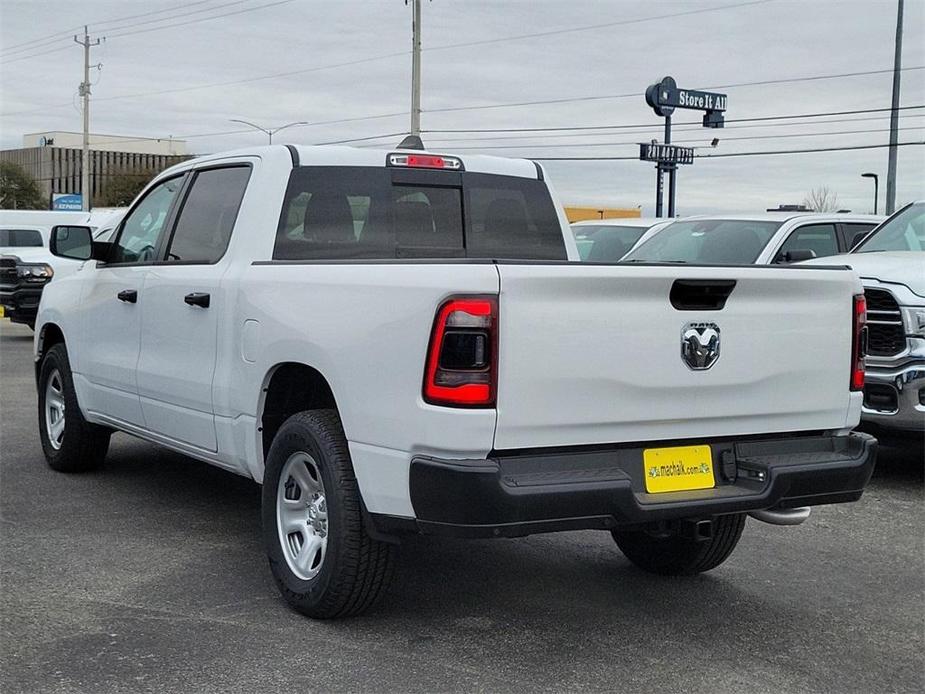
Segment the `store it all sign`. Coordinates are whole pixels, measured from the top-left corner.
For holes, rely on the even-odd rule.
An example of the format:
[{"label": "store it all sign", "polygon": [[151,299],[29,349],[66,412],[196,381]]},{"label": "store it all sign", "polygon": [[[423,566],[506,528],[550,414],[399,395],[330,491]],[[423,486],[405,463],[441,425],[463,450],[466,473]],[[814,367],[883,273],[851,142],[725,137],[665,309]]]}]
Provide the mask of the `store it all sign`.
[{"label": "store it all sign", "polygon": [[704,127],[718,128],[723,126],[724,121],[723,114],[727,107],[727,98],[725,94],[678,88],[674,79],[668,75],[658,83],[649,86],[646,91],[646,101],[656,114],[663,117],[670,117],[675,108],[705,111],[703,122]]}]

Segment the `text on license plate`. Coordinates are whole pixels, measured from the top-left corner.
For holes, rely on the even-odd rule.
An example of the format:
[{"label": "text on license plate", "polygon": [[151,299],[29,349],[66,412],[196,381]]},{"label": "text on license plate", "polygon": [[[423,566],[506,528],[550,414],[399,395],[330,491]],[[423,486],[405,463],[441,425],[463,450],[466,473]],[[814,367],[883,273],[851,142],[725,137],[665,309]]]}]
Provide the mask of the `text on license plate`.
[{"label": "text on license plate", "polygon": [[713,488],[715,484],[710,445],[644,449],[643,454],[646,491],[650,493],[656,493]]}]

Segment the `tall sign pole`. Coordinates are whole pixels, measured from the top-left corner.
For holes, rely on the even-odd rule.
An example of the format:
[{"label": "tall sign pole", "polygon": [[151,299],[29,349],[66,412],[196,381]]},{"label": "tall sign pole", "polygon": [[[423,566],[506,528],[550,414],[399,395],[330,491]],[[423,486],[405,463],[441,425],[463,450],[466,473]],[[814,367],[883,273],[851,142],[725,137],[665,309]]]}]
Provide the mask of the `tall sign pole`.
[{"label": "tall sign pole", "polygon": [[728,98],[725,94],[679,89],[672,77],[666,76],[658,83],[649,86],[645,93],[647,103],[657,115],[665,118],[664,144],[659,144],[654,140],[650,143],[640,143],[640,160],[657,162],[656,217],[662,217],[664,185],[663,174],[668,173],[668,217],[676,216],[676,176],[678,164],[693,164],[693,148],[678,147],[671,144],[671,116],[676,108],[699,110],[704,112],[703,126],[709,128],[722,128],[724,124],[724,115]]},{"label": "tall sign pole", "polygon": [[84,48],[84,64],[83,81],[79,88],[79,94],[82,98],[83,126],[81,167],[81,210],[90,211],[90,169],[89,146],[89,110],[91,86],[89,77],[90,63],[90,47],[101,44],[98,38],[91,42],[86,24],[82,41],[75,35],[73,40]]},{"label": "tall sign pole", "polygon": [[904,0],[898,0],[898,6],[895,45],[894,67],[892,89],[892,107],[890,121],[890,132],[885,206],[887,216],[895,212],[896,194],[897,154],[899,115],[901,61],[903,22]]},{"label": "tall sign pole", "polygon": [[[676,178],[677,165],[672,163],[666,165],[669,183],[668,202],[668,209],[667,216],[672,219],[675,215]],[[664,141],[666,145],[670,145],[671,141],[671,114],[665,117],[665,128]]]},{"label": "tall sign pole", "polygon": [[411,116],[411,135],[420,135],[421,63],[421,0],[412,0],[413,18],[412,63],[412,93]]}]

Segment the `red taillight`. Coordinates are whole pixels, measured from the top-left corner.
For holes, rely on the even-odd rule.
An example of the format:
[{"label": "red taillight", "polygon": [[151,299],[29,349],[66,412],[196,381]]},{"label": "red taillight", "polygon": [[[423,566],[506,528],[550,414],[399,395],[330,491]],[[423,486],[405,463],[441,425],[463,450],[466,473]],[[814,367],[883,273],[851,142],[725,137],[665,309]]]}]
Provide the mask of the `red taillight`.
[{"label": "red taillight", "polygon": [[866,334],[866,300],[864,295],[854,295],[853,319],[852,358],[850,389],[854,391],[859,391],[863,389],[865,377]]},{"label": "red taillight", "polygon": [[445,168],[445,162],[442,157],[417,155],[409,155],[407,161],[407,165],[411,167],[438,168]]},{"label": "red taillight", "polygon": [[403,154],[390,154],[387,160],[388,166],[399,167],[419,168],[446,169],[459,171],[463,170],[462,161],[454,157],[423,154]]},{"label": "red taillight", "polygon": [[493,297],[452,298],[443,304],[437,312],[428,352],[422,396],[426,402],[438,405],[472,407],[491,407],[495,403],[497,352],[497,299]]}]

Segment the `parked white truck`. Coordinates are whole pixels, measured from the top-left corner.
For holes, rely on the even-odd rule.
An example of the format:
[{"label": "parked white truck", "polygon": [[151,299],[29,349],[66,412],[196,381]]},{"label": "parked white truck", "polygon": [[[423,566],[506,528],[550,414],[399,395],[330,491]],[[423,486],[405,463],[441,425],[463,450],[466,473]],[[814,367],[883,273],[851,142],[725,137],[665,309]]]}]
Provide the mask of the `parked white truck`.
[{"label": "parked white truck", "polygon": [[91,212],[0,210],[0,318],[7,318],[12,322],[23,323],[33,327],[44,286],[55,277],[60,278],[79,267],[80,262],[53,256],[49,249],[51,229],[56,225],[69,224],[86,225],[93,229],[95,238],[106,239],[121,218],[122,210],[118,208],[100,208]]},{"label": "parked white truck", "polygon": [[925,434],[925,202],[919,201],[903,207],[867,236],[849,254],[813,261],[809,264],[830,263],[848,264],[859,275],[865,288],[868,316],[868,337],[862,422],[872,430]]},{"label": "parked white truck", "polygon": [[749,513],[766,522],[794,525],[807,517],[811,505],[858,500],[873,470],[876,440],[850,431],[858,422],[862,401],[864,301],[859,279],[845,268],[580,264],[568,223],[539,165],[531,161],[330,147],[272,146],[198,158],[163,172],[135,201],[110,243],[93,243],[83,227],[58,227],[52,235],[55,254],[88,260],[79,271],[46,287],[39,312],[35,348],[40,440],[50,467],[66,472],[94,468],[104,459],[112,430],[127,432],[263,483],[263,530],[272,573],[287,601],[308,616],[333,617],[361,612],[375,600],[387,582],[395,544],[406,532],[494,538],[573,529],[608,529],[627,558],[644,569],[662,574],[691,574],[715,568],[733,552]]}]

